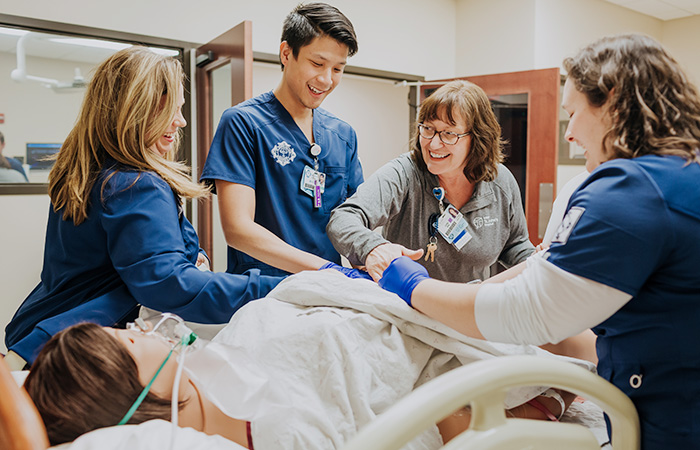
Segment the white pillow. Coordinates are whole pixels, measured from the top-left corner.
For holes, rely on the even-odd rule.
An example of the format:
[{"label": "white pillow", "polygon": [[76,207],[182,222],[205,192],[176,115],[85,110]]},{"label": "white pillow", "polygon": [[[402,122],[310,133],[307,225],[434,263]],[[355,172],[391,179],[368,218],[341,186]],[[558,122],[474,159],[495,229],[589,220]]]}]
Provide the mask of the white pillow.
[{"label": "white pillow", "polygon": [[[126,425],[103,428],[84,434],[71,443],[51,447],[51,450],[92,450],[96,449],[105,450],[169,450],[172,432],[174,428],[170,422],[158,419],[145,422],[138,425]],[[190,428],[177,428],[177,433],[172,450],[246,450],[245,448],[218,435],[211,436]]]}]

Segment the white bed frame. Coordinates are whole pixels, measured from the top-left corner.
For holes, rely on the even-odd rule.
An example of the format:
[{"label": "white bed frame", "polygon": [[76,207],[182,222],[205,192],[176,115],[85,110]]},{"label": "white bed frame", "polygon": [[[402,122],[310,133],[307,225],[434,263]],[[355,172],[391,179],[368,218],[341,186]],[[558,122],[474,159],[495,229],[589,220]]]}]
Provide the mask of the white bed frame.
[{"label": "white bed frame", "polygon": [[341,450],[399,449],[421,432],[466,404],[471,404],[472,417],[470,428],[441,448],[445,450],[467,449],[490,450],[532,449],[543,450],[600,450],[600,445],[591,432],[581,425],[520,419],[507,419],[503,407],[506,393],[509,388],[521,386],[550,386],[578,394],[600,406],[610,417],[613,432],[612,445],[615,450],[639,450],[640,430],[637,412],[631,400],[617,388],[605,380],[581,367],[568,362],[531,356],[511,356],[473,363],[453,370],[419,387],[363,429]]}]

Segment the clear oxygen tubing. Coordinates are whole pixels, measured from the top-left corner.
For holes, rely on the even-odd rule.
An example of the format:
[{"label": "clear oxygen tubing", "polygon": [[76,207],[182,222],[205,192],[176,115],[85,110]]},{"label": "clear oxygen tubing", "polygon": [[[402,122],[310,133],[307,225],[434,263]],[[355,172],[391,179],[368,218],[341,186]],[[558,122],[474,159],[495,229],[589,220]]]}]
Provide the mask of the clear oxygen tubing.
[{"label": "clear oxygen tubing", "polygon": [[184,366],[186,354],[190,348],[189,344],[185,344],[184,341],[190,337],[188,336],[183,336],[182,338],[181,345],[183,345],[181,353],[177,356],[178,366],[173,383],[171,401],[171,422],[173,426],[171,436],[169,449],[174,450],[175,446],[175,440],[178,429],[179,411],[179,386]]}]

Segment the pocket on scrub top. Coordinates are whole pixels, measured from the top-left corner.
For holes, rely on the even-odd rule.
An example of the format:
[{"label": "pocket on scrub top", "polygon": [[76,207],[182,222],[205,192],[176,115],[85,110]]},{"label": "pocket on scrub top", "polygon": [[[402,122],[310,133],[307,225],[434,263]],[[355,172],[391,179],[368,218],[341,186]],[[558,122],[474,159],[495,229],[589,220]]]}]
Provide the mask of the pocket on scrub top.
[{"label": "pocket on scrub top", "polygon": [[329,214],[336,207],[345,201],[347,197],[347,171],[346,167],[340,166],[327,166],[324,170],[326,177],[324,192],[322,195],[322,207],[324,212]]}]

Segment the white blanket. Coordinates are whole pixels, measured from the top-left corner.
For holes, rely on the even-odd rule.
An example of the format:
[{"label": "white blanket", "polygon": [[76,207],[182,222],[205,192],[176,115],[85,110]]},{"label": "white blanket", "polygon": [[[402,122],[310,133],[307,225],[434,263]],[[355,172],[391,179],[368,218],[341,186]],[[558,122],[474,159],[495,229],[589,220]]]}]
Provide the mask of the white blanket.
[{"label": "white blanket", "polygon": [[[554,356],[537,348],[489,343],[468,338],[414,311],[398,298],[366,280],[351,280],[334,271],[300,273],[285,280],[266,298],[252,302],[241,309],[207,349],[219,358],[234,361],[232,368],[217,363],[207,365],[205,356],[194,353],[187,359],[188,364],[199,365],[191,374],[211,399],[232,416],[252,421],[253,442],[257,450],[276,449],[338,449],[361,428],[420,384],[461,364],[511,354],[536,354],[548,357]],[[100,448],[112,450],[143,450],[168,447],[172,425],[158,420],[135,426],[113,427],[94,431],[61,448],[73,450]],[[190,429],[179,429],[174,450],[196,449],[229,450],[243,447],[216,436],[208,436]],[[572,405],[565,417],[566,421],[586,423],[603,443],[607,437],[599,407],[588,402]],[[434,426],[404,448],[432,449],[441,447],[441,439]],[[534,388],[511,392],[507,406],[519,404],[538,394],[542,389]]]},{"label": "white blanket", "polygon": [[[381,289],[375,283],[365,280],[352,280],[332,270],[300,273],[285,280],[265,298],[250,303],[240,310],[214,341],[248,351],[260,371],[264,372],[277,391],[266,414],[252,421],[253,441],[256,449],[338,449],[362,427],[419,385],[459,365],[504,355],[535,354],[550,358],[554,356],[536,347],[493,343],[468,338],[412,309],[396,296]],[[514,390],[509,393],[506,408],[518,405],[539,394],[544,388],[533,387]],[[438,448],[442,442],[434,426],[406,448]]]}]

